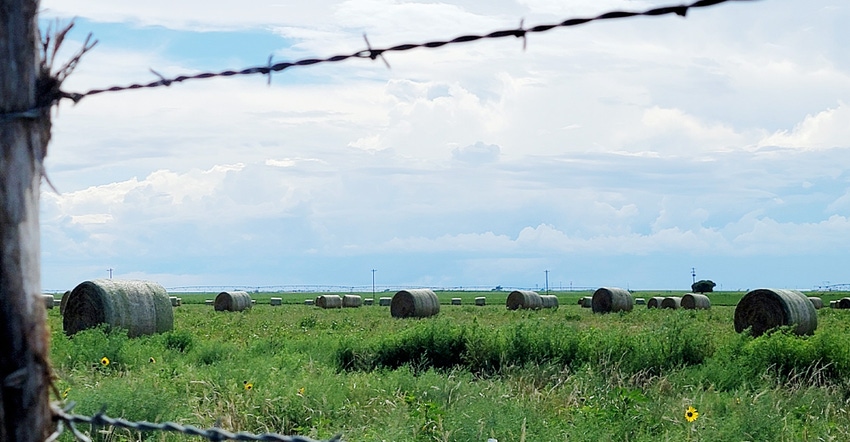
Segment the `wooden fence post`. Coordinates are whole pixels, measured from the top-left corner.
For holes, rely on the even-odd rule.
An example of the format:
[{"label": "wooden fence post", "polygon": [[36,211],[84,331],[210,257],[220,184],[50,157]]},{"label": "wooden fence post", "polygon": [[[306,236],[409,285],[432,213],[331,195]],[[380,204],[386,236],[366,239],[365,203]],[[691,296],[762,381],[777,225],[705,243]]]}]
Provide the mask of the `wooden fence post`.
[{"label": "wooden fence post", "polygon": [[50,371],[48,358],[49,342],[44,305],[41,299],[40,274],[39,191],[43,168],[42,164],[50,134],[50,106],[39,102],[39,61],[38,44],[40,40],[37,22],[38,0],[0,0],[0,150],[0,271],[0,441],[43,441],[53,426],[49,404]]}]

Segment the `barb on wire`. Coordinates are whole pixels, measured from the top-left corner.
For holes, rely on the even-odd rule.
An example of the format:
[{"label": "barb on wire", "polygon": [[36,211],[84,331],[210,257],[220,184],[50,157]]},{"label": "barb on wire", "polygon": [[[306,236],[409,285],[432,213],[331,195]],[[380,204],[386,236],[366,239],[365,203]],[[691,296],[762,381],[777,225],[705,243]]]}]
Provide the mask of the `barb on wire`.
[{"label": "barb on wire", "polygon": [[383,55],[388,52],[400,52],[420,48],[435,49],[443,46],[471,42],[483,39],[493,39],[509,37],[522,38],[525,48],[527,34],[546,32],[556,28],[576,26],[594,21],[618,19],[640,16],[657,16],[673,14],[684,17],[690,9],[707,7],[729,2],[744,2],[757,0],[699,0],[689,4],[660,7],[639,12],[617,11],[608,12],[595,17],[567,19],[559,23],[534,26],[530,28],[523,28],[523,21],[518,28],[498,31],[483,35],[465,35],[449,40],[412,44],[403,44],[381,49],[372,48],[365,36],[367,48],[348,55],[338,55],[326,58],[310,58],[289,62],[283,62],[247,68],[240,70],[228,70],[217,72],[207,72],[190,75],[182,75],[169,79],[161,78],[157,81],[146,83],[138,83],[125,86],[117,86],[101,89],[92,89],[83,93],[71,93],[63,92],[61,98],[71,98],[75,103],[85,97],[97,94],[135,89],[159,87],[190,80],[258,74],[271,76],[271,72],[278,72],[294,67],[339,62],[353,58],[374,60],[379,57],[390,67]]},{"label": "barb on wire", "polygon": [[[112,418],[106,415],[103,410],[92,417],[70,414],[70,410],[75,406],[73,402],[63,409],[55,403],[51,405],[54,418],[57,423],[57,429],[46,441],[54,441],[61,435],[65,427],[69,428],[75,438],[80,441],[91,442],[91,439],[77,429],[75,424],[87,424],[93,427],[109,426],[143,432],[152,431],[164,431],[180,433],[191,436],[198,436],[213,441],[235,440],[240,441],[285,442],[319,442],[311,438],[297,435],[282,435],[273,433],[255,434],[244,432],[234,433],[215,427],[204,430],[193,426],[186,426],[171,422],[160,423],[140,422],[134,422],[118,418]],[[341,442],[341,435],[337,435],[326,442]]]}]

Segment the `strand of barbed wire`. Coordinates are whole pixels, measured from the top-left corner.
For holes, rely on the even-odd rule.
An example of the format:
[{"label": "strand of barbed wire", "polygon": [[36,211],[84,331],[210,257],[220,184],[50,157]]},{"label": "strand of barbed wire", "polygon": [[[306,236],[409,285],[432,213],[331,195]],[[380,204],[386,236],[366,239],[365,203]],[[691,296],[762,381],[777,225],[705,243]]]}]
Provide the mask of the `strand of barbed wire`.
[{"label": "strand of barbed wire", "polygon": [[[183,425],[172,422],[158,423],[152,423],[143,421],[134,422],[119,418],[112,418],[106,415],[104,410],[90,417],[69,413],[75,404],[71,401],[65,408],[61,408],[55,403],[51,405],[54,419],[57,423],[56,431],[47,438],[45,442],[52,442],[58,439],[64,432],[66,427],[77,440],[84,442],[91,442],[91,438],[78,429],[76,424],[90,425],[94,434],[96,427],[111,427],[142,432],[157,431],[163,431],[180,433],[191,436],[198,436],[215,442],[228,440],[245,441],[280,442],[321,442],[308,437],[297,435],[284,435],[272,433],[256,434],[245,432],[232,433],[217,427],[202,429],[189,425]],[[339,434],[324,442],[340,442],[342,436]]]},{"label": "strand of barbed wire", "polygon": [[347,55],[337,55],[325,58],[309,58],[288,62],[271,63],[271,57],[266,65],[251,67],[240,70],[228,70],[217,72],[206,72],[190,75],[182,75],[168,79],[151,70],[160,80],[147,83],[137,83],[129,85],[90,90],[83,93],[73,93],[63,92],[61,98],[68,98],[76,102],[85,97],[108,92],[115,92],[135,89],[160,87],[191,80],[259,74],[271,76],[272,72],[278,72],[295,67],[309,66],[326,63],[334,63],[352,59],[381,59],[389,69],[389,64],[384,56],[386,53],[407,51],[419,48],[435,49],[449,45],[472,42],[484,39],[496,39],[509,37],[522,38],[524,47],[528,33],[540,33],[563,27],[572,27],[595,21],[621,19],[642,16],[658,16],[675,14],[684,18],[691,9],[708,7],[729,2],[749,2],[758,0],[698,0],[692,3],[673,6],[664,6],[641,11],[611,11],[594,17],[565,19],[559,23],[538,25],[528,28],[523,27],[523,20],[518,28],[495,31],[487,34],[472,34],[464,35],[448,40],[401,44],[386,48],[372,48],[365,34],[367,48]]}]

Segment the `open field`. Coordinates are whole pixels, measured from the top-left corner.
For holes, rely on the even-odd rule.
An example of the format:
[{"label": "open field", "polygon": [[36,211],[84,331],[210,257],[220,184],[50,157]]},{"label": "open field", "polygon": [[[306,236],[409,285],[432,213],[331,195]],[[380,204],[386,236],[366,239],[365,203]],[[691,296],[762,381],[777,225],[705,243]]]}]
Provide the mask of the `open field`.
[{"label": "open field", "polygon": [[[326,439],[340,432],[348,441],[485,441],[489,436],[502,441],[599,441],[759,440],[763,441],[850,440],[850,337],[850,310],[819,309],[817,332],[808,338],[776,333],[755,339],[733,330],[734,305],[744,292],[712,294],[713,308],[707,311],[659,310],[637,306],[633,312],[601,315],[575,304],[590,292],[557,293],[561,306],[558,310],[508,311],[503,307],[508,292],[438,292],[442,309],[436,317],[417,320],[392,319],[386,306],[322,310],[302,303],[317,294],[252,293],[258,305],[246,312],[215,312],[203,303],[212,294],[179,294],[184,304],[175,309],[175,331],[136,339],[100,330],[85,331],[70,339],[63,335],[58,308],[47,313],[52,332],[52,360],[58,376],[58,391],[77,403],[74,413],[93,414],[105,406],[108,415],[132,420],[171,421],[203,427],[219,426],[232,431],[295,433]],[[141,436],[153,440],[187,440],[180,436],[155,433]],[[110,440],[139,440],[139,435],[117,430]],[[700,413],[694,422],[685,421],[685,410],[691,405]],[[822,296],[825,303],[848,295],[832,291]],[[487,307],[471,306],[475,296],[487,296]],[[639,292],[637,297],[667,296],[673,292]],[[268,306],[272,296],[284,298],[284,306]],[[463,297],[463,306],[448,306],[452,297]]]}]

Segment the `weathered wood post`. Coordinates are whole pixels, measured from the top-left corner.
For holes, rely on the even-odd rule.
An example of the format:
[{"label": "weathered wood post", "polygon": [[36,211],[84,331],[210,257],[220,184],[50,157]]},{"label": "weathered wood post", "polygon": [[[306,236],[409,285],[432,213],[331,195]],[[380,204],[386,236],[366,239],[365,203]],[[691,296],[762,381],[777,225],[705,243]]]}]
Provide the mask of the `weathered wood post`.
[{"label": "weathered wood post", "polygon": [[49,399],[50,378],[48,356],[49,345],[44,306],[39,298],[41,294],[40,281],[39,190],[50,129],[49,108],[41,103],[38,91],[39,68],[37,15],[39,0],[0,0],[0,150],[0,288],[0,441],[43,441],[52,427]]}]

